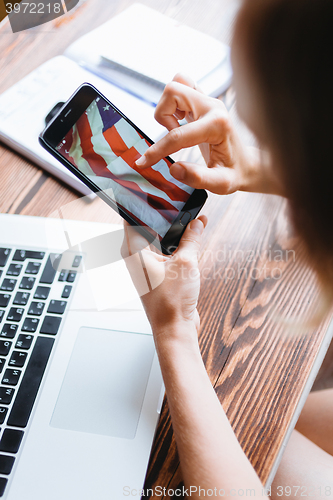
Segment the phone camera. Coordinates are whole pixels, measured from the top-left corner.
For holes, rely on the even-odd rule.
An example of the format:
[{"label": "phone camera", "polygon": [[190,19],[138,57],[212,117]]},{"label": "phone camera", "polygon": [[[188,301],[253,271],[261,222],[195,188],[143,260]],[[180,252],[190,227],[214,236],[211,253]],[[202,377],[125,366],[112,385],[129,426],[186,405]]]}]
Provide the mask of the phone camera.
[{"label": "phone camera", "polygon": [[47,125],[56,114],[58,113],[65,103],[66,102],[58,102],[52,109],[48,114],[45,119],[45,124]]}]

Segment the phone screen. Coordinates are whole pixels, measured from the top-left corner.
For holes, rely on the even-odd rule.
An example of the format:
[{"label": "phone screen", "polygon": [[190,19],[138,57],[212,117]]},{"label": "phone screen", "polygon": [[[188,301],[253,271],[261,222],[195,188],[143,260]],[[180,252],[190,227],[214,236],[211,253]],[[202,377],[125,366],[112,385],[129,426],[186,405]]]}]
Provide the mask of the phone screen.
[{"label": "phone screen", "polygon": [[145,169],[139,169],[134,163],[149,147],[150,143],[107,102],[101,97],[97,97],[89,106],[71,129],[56,147],[57,151],[102,191],[112,191],[114,200],[120,208],[125,209],[138,224],[149,227],[158,234],[159,238],[163,238],[194,190],[173,178],[169,171],[171,163],[166,157],[153,166]]}]

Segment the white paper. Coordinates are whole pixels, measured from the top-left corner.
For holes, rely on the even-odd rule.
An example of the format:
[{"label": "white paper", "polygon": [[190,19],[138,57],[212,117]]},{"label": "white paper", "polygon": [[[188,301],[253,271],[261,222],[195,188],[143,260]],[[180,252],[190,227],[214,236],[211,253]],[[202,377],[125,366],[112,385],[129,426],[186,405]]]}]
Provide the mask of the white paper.
[{"label": "white paper", "polygon": [[[209,36],[184,26],[178,26],[177,22],[141,4],[133,4],[132,6],[96,29],[81,37],[67,48],[64,54],[85,68],[92,72],[149,102],[156,105],[162,93],[165,83],[172,80],[175,74],[180,71],[187,74],[197,81],[207,94],[212,96],[217,97],[228,88],[231,82],[232,72],[230,61],[230,48]],[[170,29],[179,31],[177,43],[173,39]],[[168,37],[164,41],[161,35],[163,30],[168,32]],[[154,32],[146,28],[149,23],[155,25]],[[144,46],[140,56],[138,49],[139,45]],[[183,38],[183,43],[179,42],[180,34]],[[156,82],[163,79],[163,83]]]},{"label": "white paper", "polygon": [[171,80],[176,73],[181,71],[192,76],[194,80],[198,82],[223,62],[227,54],[226,47],[219,41],[209,36],[182,24],[152,9],[140,4],[135,4],[107,23],[107,34],[101,47],[100,52],[102,57],[124,68],[130,69],[139,75],[143,75],[164,85]]}]

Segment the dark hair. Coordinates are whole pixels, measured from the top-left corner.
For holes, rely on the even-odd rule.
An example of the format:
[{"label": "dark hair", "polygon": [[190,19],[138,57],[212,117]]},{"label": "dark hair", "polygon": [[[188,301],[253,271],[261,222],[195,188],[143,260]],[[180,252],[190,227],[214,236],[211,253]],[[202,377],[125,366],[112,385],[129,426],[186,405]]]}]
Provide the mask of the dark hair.
[{"label": "dark hair", "polygon": [[264,141],[272,154],[273,160],[290,202],[292,218],[296,229],[306,246],[310,260],[318,272],[322,282],[333,290],[333,24],[333,0],[245,0],[237,20],[235,34],[246,57],[256,88],[265,132]]}]

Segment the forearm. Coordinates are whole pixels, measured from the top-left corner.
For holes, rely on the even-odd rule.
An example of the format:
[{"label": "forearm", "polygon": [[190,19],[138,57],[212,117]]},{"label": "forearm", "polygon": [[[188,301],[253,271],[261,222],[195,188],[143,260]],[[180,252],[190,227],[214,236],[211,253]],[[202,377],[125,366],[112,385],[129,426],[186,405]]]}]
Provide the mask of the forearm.
[{"label": "forearm", "polygon": [[[189,342],[190,336],[182,330],[190,326],[179,325],[174,327],[179,332],[173,332],[171,341],[169,336],[155,335],[157,351],[159,356],[174,431],[178,449],[185,486],[206,489],[221,490],[221,496],[231,490],[252,489],[262,498],[262,486],[256,474],[240,446],[211,384],[203,363],[196,340]],[[185,337],[187,341],[175,340],[176,336],[180,339]],[[196,330],[193,335],[194,340],[196,336]]]},{"label": "forearm", "polygon": [[297,430],[328,453],[333,455],[333,389],[331,388],[310,393],[307,399],[300,416],[296,425]]}]

